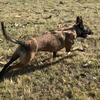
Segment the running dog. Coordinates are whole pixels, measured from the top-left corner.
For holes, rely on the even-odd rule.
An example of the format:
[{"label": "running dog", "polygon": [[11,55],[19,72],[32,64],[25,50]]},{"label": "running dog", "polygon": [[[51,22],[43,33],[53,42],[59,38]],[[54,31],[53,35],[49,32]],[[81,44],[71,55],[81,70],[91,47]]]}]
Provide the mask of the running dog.
[{"label": "running dog", "polygon": [[[5,23],[1,22],[1,28],[4,36],[6,40],[12,41],[11,42],[19,45],[19,46],[16,50],[7,64],[6,63],[0,73],[0,78],[2,78],[5,74],[11,70],[18,68],[22,68],[26,66],[29,62],[31,62],[33,58],[34,58],[36,53],[39,51],[46,51],[51,52],[53,53],[53,57],[56,57],[57,50],[58,51],[65,47],[66,51],[67,52],[75,50],[71,48],[74,43],[74,39],[75,41],[76,37],[81,37],[86,38],[88,34],[89,35],[94,33],[90,30],[90,28],[84,25],[83,22],[82,18],[83,17],[79,16],[76,18],[76,22],[73,26],[69,27],[66,27],[62,28],[59,30],[55,31],[52,33],[41,35],[41,36],[30,39],[31,40],[21,41],[12,39],[7,35],[5,29],[4,24]],[[18,59],[19,57],[20,61],[18,64],[17,64],[10,66],[9,65],[14,62],[14,61]]]}]

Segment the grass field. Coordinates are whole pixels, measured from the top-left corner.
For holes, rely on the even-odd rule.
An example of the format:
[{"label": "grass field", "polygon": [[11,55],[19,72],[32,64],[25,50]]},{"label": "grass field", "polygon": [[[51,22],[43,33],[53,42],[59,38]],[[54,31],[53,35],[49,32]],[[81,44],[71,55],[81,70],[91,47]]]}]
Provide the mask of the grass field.
[{"label": "grass field", "polygon": [[[82,39],[78,38],[75,43],[74,46],[79,46],[86,45],[89,47],[84,51],[86,52],[81,52],[77,51],[72,53],[69,55],[65,52],[65,48],[58,52],[60,56],[55,59],[52,58],[52,54],[47,52],[38,52],[35,57],[35,58],[29,65],[29,67],[22,69],[10,72],[5,76],[4,81],[0,82],[0,100],[100,100],[100,0],[0,0],[0,21],[4,21],[6,26],[6,29],[8,33],[11,37],[15,39],[24,40],[43,34],[43,32],[58,28],[59,24],[63,24],[72,25],[75,23],[76,16],[80,15],[84,18],[85,24],[86,24],[93,30],[94,34],[90,36],[89,35],[87,39]],[[18,46],[5,40],[2,34],[1,29],[0,32],[0,71],[10,58],[15,49]]]}]

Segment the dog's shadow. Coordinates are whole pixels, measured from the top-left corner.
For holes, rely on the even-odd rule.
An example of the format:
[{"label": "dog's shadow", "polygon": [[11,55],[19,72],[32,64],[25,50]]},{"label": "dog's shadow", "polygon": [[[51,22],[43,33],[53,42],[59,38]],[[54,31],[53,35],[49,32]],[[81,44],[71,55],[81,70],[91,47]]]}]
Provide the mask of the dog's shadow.
[{"label": "dog's shadow", "polygon": [[[22,75],[28,73],[34,72],[34,71],[43,69],[51,66],[52,65],[54,65],[67,58],[71,58],[77,54],[73,54],[71,55],[64,56],[60,58],[59,58],[56,60],[55,61],[56,58],[53,60],[49,62],[45,62],[51,59],[51,57],[47,58],[42,60],[43,64],[37,65],[39,64],[33,65],[28,65],[30,66],[23,68],[25,69],[21,68],[23,69],[18,69],[10,72],[5,75],[4,78],[10,79],[11,77],[15,77],[19,75]],[[52,59],[53,59],[53,58],[52,57]]]}]

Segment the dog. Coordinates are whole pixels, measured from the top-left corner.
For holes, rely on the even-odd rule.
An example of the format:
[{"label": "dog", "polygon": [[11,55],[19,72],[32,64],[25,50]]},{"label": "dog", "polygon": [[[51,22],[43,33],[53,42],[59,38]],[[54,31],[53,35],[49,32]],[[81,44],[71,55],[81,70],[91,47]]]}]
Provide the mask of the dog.
[{"label": "dog", "polygon": [[[23,41],[16,40],[12,39],[7,35],[5,29],[4,24],[5,23],[1,22],[1,28],[4,36],[6,40],[10,40],[9,41],[19,45],[19,46],[16,50],[7,64],[6,63],[0,73],[0,77],[1,79],[4,75],[5,74],[10,71],[17,68],[21,68],[25,67],[28,63],[32,61],[32,60],[35,56],[35,54],[39,51],[44,51],[53,52],[53,57],[56,57],[56,53],[63,48],[67,49],[66,50],[66,52],[73,51],[75,50],[71,48],[74,43],[74,39],[75,41],[76,37],[81,37],[86,38],[88,34],[89,35],[94,33],[90,30],[91,29],[83,24],[83,20],[81,16],[77,16],[76,21],[76,22],[73,26],[69,27],[64,27],[59,30],[54,31],[49,34],[45,34],[38,37],[33,38],[29,40]],[[18,59],[19,57],[20,61],[19,63],[12,66],[8,66],[16,60]]]}]

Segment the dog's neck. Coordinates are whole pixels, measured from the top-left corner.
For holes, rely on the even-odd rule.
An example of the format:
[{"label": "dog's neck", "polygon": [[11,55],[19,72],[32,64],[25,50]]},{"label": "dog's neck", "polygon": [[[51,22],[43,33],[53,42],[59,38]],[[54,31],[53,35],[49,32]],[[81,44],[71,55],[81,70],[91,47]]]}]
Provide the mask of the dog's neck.
[{"label": "dog's neck", "polygon": [[[82,28],[81,30],[77,24],[76,24],[72,26],[74,27],[73,28],[76,32],[76,34],[77,38],[80,33],[81,35],[81,32]],[[80,30],[79,31],[79,29],[80,29]]]}]

